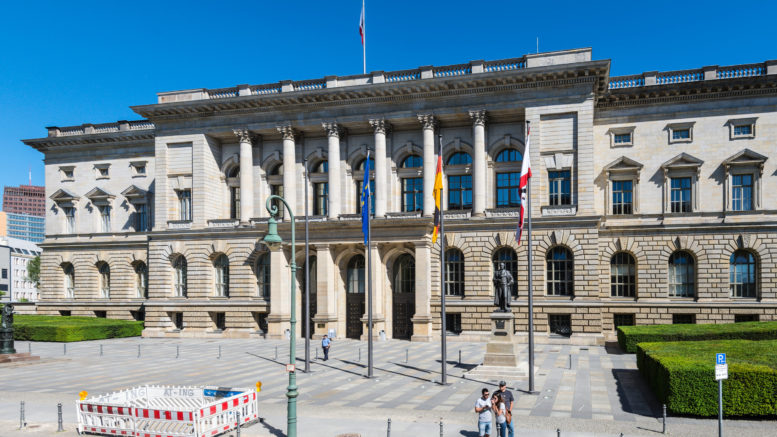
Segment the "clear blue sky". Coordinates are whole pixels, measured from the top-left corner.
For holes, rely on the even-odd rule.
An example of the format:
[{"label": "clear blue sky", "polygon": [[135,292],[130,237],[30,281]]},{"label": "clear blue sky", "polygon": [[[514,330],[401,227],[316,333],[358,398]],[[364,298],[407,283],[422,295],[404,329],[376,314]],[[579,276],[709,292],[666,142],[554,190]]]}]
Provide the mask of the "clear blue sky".
[{"label": "clear blue sky", "polygon": [[[209,88],[362,73],[362,64],[358,25],[361,0],[310,1],[138,1],[126,2],[36,1],[5,1],[0,8],[0,145],[4,151],[0,166],[0,186],[27,183],[27,169],[32,166],[33,184],[43,184],[43,155],[22,144],[19,140],[46,136],[45,126],[62,126],[139,119],[129,106],[156,102],[156,92],[202,87]],[[448,1],[367,0],[367,70],[389,70],[523,56],[534,51],[538,36],[540,52],[590,46],[595,59],[612,59],[611,75],[618,75],[753,62],[777,58],[777,6],[767,1],[728,2],[716,1],[586,2]]]}]

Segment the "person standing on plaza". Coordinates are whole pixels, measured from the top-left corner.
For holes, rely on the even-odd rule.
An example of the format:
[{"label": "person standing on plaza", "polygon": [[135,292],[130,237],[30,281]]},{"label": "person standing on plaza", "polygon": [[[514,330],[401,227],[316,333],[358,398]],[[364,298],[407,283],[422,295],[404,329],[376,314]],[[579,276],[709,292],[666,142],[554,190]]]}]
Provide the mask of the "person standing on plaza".
[{"label": "person standing on plaza", "polygon": [[322,339],[322,347],[324,354],[324,361],[328,361],[329,351],[331,343],[331,341],[328,337],[327,335],[324,335]]},{"label": "person standing on plaza", "polygon": [[498,431],[498,435],[501,437],[505,437],[507,427],[506,426],[506,410],[504,402],[500,391],[496,391],[491,399],[492,403],[492,407],[496,418],[496,424]]},{"label": "person standing on plaza", "polygon": [[478,437],[490,437],[492,421],[492,404],[489,398],[489,392],[488,388],[482,388],[482,398],[476,399],[474,411],[479,414],[478,419]]},{"label": "person standing on plaza", "polygon": [[501,435],[503,437],[514,437],[514,425],[512,419],[512,412],[514,401],[514,397],[512,393],[507,389],[506,382],[503,380],[499,382],[499,389],[498,391],[501,395],[506,408],[506,425],[508,432],[508,436]]}]

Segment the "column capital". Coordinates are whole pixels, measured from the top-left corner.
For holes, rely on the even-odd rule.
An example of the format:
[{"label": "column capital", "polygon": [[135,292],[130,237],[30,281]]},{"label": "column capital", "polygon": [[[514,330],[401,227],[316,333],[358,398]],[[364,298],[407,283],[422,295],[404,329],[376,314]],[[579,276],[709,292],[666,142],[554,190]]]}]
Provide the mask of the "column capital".
[{"label": "column capital", "polygon": [[277,130],[282,136],[283,140],[294,140],[297,134],[296,130],[292,127],[291,123],[288,123],[276,126]]},{"label": "column capital", "polygon": [[341,138],[346,132],[345,128],[336,122],[323,122],[322,125],[323,128],[326,132],[328,137],[334,137]]},{"label": "column capital", "polygon": [[469,115],[475,125],[484,126],[487,119],[487,114],[485,109],[481,109],[477,110],[470,110]]},{"label": "column capital", "polygon": [[386,135],[390,131],[391,127],[390,122],[382,118],[377,119],[370,119],[369,122],[373,128],[375,133],[378,134],[378,133]]},{"label": "column capital", "polygon": [[439,124],[436,116],[432,114],[419,114],[417,115],[419,122],[423,125],[423,129],[428,129],[435,130]]},{"label": "column capital", "polygon": [[258,138],[258,134],[253,133],[247,129],[243,128],[233,129],[233,133],[238,137],[240,143],[253,143],[254,140]]}]

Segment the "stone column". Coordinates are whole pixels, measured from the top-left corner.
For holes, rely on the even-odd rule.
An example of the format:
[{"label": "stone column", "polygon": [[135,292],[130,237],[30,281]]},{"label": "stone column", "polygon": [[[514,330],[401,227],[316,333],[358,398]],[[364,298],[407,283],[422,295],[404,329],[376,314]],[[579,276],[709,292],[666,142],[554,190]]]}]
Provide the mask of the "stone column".
[{"label": "stone column", "polygon": [[390,127],[390,123],[383,119],[371,119],[370,123],[374,129],[374,135],[375,151],[374,155],[375,169],[375,191],[374,195],[375,209],[375,217],[385,217],[387,206],[387,195],[389,191],[387,181],[386,144],[386,135]]},{"label": "stone column", "polygon": [[432,337],[432,322],[430,305],[431,297],[431,244],[428,240],[415,243],[415,313],[411,320],[413,324],[413,334],[410,341],[431,341]]},{"label": "stone column", "polygon": [[418,117],[423,126],[423,215],[431,217],[434,213],[434,200],[433,196],[434,180],[436,168],[435,155],[435,130],[437,126],[437,120],[435,116],[430,114],[418,115]]},{"label": "stone column", "polygon": [[276,127],[282,136],[283,140],[283,196],[289,205],[295,216],[297,215],[296,206],[296,158],[295,131],[290,123]]},{"label": "stone column", "polygon": [[[316,307],[316,314],[313,319],[315,326],[314,333],[320,340],[320,336],[328,333],[330,329],[337,329],[337,295],[335,289],[335,277],[336,273],[335,268],[333,254],[328,244],[315,245],[316,267],[317,280],[316,287],[317,298]],[[342,333],[338,332],[339,337],[343,337]],[[323,327],[319,327],[322,323]]]},{"label": "stone column", "polygon": [[340,214],[341,206],[340,193],[341,195],[340,176],[340,138],[343,133],[343,129],[335,122],[331,123],[321,123],[326,132],[328,137],[328,219],[338,219]]},{"label": "stone column", "polygon": [[289,292],[290,282],[290,269],[288,260],[283,249],[279,248],[270,252],[271,270],[270,312],[267,318],[268,326],[267,338],[278,339],[285,339],[285,331],[290,328],[290,319],[291,301]]},{"label": "stone column", "polygon": [[485,215],[486,195],[486,156],[485,133],[486,110],[478,110],[468,112],[473,122],[473,147],[474,151],[472,172],[473,174],[473,206],[472,215],[481,217]]},{"label": "stone column", "polygon": [[242,224],[248,224],[254,212],[253,174],[252,135],[247,129],[236,129],[232,131],[239,138],[240,146],[240,155],[239,159],[240,173],[240,215],[239,219]]},{"label": "stone column", "polygon": [[[372,289],[373,297],[372,301],[373,309],[373,339],[376,340],[380,338],[380,331],[386,331],[385,306],[385,295],[384,288],[387,281],[380,279],[385,277],[377,243],[372,242],[371,246],[372,268]],[[361,340],[367,341],[369,333],[368,315],[369,307],[369,298],[365,294],[365,312],[361,319],[363,326]],[[369,283],[365,285],[365,293],[368,293],[368,289]],[[367,261],[367,257],[365,253],[365,261]],[[367,278],[365,271],[365,281]],[[386,333],[387,337],[390,333]]]}]

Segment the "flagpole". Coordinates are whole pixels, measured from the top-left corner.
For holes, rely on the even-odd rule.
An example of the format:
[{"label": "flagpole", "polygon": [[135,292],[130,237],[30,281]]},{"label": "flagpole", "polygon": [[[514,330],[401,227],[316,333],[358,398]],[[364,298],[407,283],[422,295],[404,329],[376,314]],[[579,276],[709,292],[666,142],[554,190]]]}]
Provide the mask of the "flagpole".
[{"label": "flagpole", "polygon": [[363,34],[363,74],[366,74],[366,18],[365,1],[363,0],[363,11],[365,18],[364,17]]},{"label": "flagpole", "polygon": [[[368,254],[367,258],[368,262],[367,271],[368,293],[368,378],[373,378],[373,319],[373,294],[372,277],[371,273],[372,269],[371,254],[371,200],[372,194],[370,190],[367,199],[367,250]],[[369,165],[369,151],[368,149],[365,165],[365,183],[369,191],[370,166]]]},{"label": "flagpole", "polygon": [[[444,223],[444,211],[443,207],[444,203],[443,190],[441,186],[439,195],[440,203],[440,232],[439,237],[440,241],[441,289],[441,385],[447,385],[447,361],[446,338],[447,334],[446,323],[445,283],[445,246]],[[439,146],[439,156],[442,157],[442,135],[438,134]]]},{"label": "flagpole", "polygon": [[[536,393],[534,389],[534,346],[533,301],[533,270],[532,253],[533,249],[532,242],[532,225],[531,202],[531,176],[527,181],[527,213],[528,227],[527,231],[528,255],[528,331],[529,353],[528,361],[529,383],[529,393]],[[530,135],[529,122],[527,119],[526,126],[527,136]]]},{"label": "flagpole", "polygon": [[305,175],[305,307],[304,311],[305,317],[305,373],[310,373],[310,293],[310,280],[309,275],[310,271],[309,260],[309,230],[308,197],[309,174],[308,167],[308,160],[304,159]]}]

